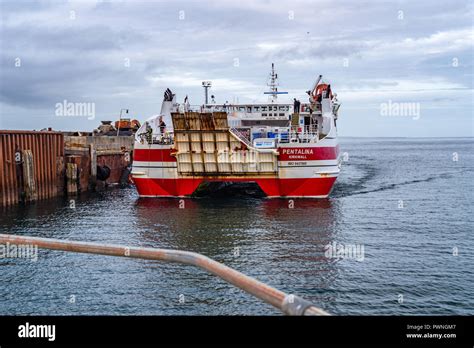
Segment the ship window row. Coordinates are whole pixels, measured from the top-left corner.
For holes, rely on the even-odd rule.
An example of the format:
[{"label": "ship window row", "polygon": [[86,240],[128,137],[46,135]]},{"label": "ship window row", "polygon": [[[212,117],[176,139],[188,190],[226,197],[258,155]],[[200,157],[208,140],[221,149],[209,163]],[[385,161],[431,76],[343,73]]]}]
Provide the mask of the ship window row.
[{"label": "ship window row", "polygon": [[237,109],[241,112],[246,112],[248,113],[257,112],[278,111],[289,112],[289,105],[279,105],[281,106],[275,105],[270,105],[268,106],[241,106]]},{"label": "ship window row", "polygon": [[271,116],[278,116],[283,117],[287,114],[283,113],[262,113],[262,115],[261,113],[262,117]]}]

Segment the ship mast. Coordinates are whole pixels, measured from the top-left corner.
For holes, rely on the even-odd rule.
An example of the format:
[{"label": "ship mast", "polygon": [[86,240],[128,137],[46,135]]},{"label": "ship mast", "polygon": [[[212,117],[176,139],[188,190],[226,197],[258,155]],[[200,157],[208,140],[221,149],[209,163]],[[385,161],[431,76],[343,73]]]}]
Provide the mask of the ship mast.
[{"label": "ship mast", "polygon": [[274,63],[272,63],[272,68],[271,73],[269,77],[269,81],[267,84],[270,88],[270,92],[264,92],[264,94],[268,94],[269,96],[269,102],[274,103],[278,102],[277,101],[278,94],[288,94],[288,92],[280,92],[278,91],[278,87],[279,85],[277,81],[278,79],[278,74],[275,72]]},{"label": "ship mast", "polygon": [[270,76],[269,83],[267,84],[270,88],[271,93],[269,96],[269,102],[271,102],[273,103],[277,101],[278,91],[278,81],[277,83],[278,76],[275,72],[274,65],[274,63],[272,63],[272,68]]}]

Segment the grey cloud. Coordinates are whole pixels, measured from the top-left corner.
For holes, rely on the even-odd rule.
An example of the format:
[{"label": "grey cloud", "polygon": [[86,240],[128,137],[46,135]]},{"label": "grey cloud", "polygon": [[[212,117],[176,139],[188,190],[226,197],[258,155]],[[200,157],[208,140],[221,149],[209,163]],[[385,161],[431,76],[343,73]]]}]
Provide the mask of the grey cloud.
[{"label": "grey cloud", "polygon": [[[383,43],[399,42],[407,38],[423,38],[439,31],[453,30],[472,26],[472,3],[459,0],[453,2],[411,1],[318,1],[291,2],[273,1],[205,2],[183,1],[141,1],[101,2],[85,6],[59,1],[30,2],[0,1],[2,22],[0,29],[0,107],[8,111],[8,119],[22,118],[29,119],[32,110],[50,110],[51,105],[63,99],[96,101],[104,116],[126,104],[144,116],[157,112],[163,89],[168,87],[197,101],[202,100],[202,89],[199,85],[194,88],[154,85],[149,82],[153,77],[169,75],[190,74],[195,78],[249,81],[249,85],[261,85],[262,89],[244,93],[260,95],[264,88],[270,63],[275,61],[280,75],[282,88],[305,91],[316,75],[322,72],[333,84],[334,88],[363,85],[367,89],[381,90],[395,85],[401,80],[428,80],[432,77],[472,88],[472,45],[455,53],[461,64],[455,71],[449,66],[454,51],[435,54],[408,52],[385,52],[379,56],[373,55]],[[76,10],[77,19],[72,21],[63,20],[70,9]],[[280,44],[275,50],[260,50],[258,44]],[[231,100],[233,96],[214,89],[219,98]],[[22,57],[22,68],[15,68],[13,64],[16,57]],[[342,67],[342,58],[350,57],[350,67]],[[404,10],[404,21],[397,20],[398,10]],[[309,60],[308,64],[289,64],[298,60]],[[295,19],[290,21],[287,11],[294,11]],[[178,19],[180,10],[185,11],[185,20]],[[435,96],[433,102],[440,101],[448,96]],[[125,58],[130,59],[130,67],[123,66]],[[235,57],[239,62],[238,68],[233,65]],[[70,121],[62,120],[61,127]]]}]

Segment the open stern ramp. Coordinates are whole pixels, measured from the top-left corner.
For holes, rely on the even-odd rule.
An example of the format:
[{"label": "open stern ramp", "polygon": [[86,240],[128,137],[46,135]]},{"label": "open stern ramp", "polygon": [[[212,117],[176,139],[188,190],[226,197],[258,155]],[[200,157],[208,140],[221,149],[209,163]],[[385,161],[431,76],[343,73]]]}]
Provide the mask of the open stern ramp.
[{"label": "open stern ramp", "polygon": [[211,112],[207,113],[197,112],[186,112],[182,113],[171,113],[174,131],[175,155],[177,159],[178,173],[182,175],[203,176],[242,176],[259,174],[260,175],[277,175],[278,169],[278,152],[274,149],[257,149],[250,146],[243,139],[242,135],[231,132],[228,125],[226,112]]}]

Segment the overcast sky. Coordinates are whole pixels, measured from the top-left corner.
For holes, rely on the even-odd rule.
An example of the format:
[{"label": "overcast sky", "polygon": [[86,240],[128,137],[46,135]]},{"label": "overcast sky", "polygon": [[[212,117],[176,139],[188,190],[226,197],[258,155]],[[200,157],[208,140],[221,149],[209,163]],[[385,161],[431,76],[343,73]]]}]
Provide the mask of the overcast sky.
[{"label": "overcast sky", "polygon": [[[170,88],[181,102],[187,93],[192,104],[203,104],[202,80],[213,81],[212,91],[218,102],[232,101],[247,102],[266,101],[265,90],[271,63],[275,63],[280,80],[280,90],[289,92],[288,96],[279,98],[282,102],[296,97],[306,102],[305,93],[320,73],[330,83],[342,104],[340,111],[339,134],[349,136],[474,136],[473,113],[473,1],[446,0],[394,1],[259,1],[253,0],[209,1],[22,1],[1,0],[0,60],[0,129],[40,129],[46,127],[62,130],[92,130],[103,120],[116,120],[121,108],[129,108],[132,117],[141,120],[159,112],[164,90]],[[65,101],[95,103],[96,118],[91,120],[84,116],[55,116],[56,104]],[[420,117],[381,115],[381,103],[419,103]]]}]

